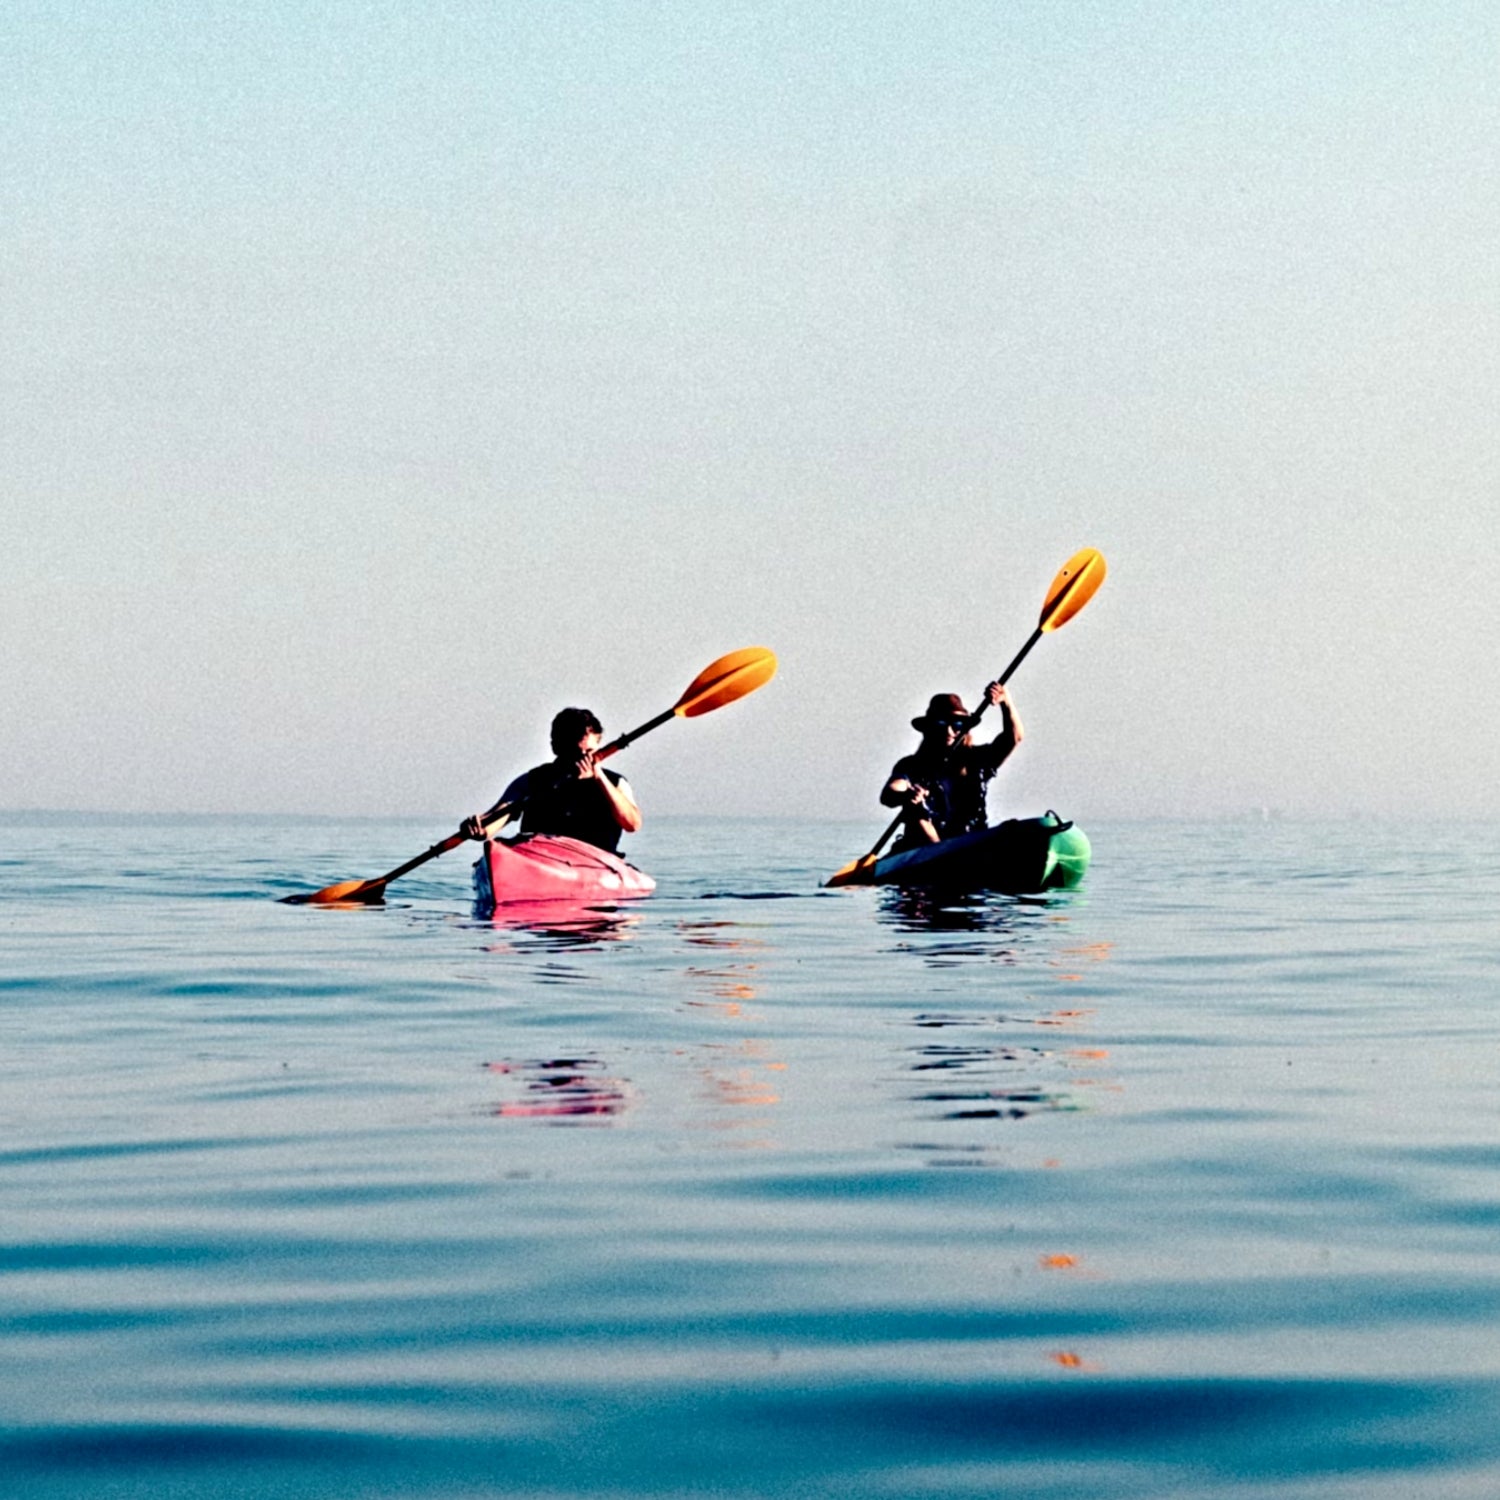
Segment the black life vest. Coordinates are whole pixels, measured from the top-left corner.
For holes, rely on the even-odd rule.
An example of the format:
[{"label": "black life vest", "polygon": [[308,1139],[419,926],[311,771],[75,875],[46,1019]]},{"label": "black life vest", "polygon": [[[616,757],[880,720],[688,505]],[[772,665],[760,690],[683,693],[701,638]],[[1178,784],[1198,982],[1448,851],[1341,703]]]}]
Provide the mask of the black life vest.
[{"label": "black life vest", "polygon": [[[521,834],[546,834],[573,837],[610,852],[617,851],[622,832],[604,789],[594,780],[569,775],[559,778],[555,764],[550,763],[527,772],[524,808],[521,825]],[[620,774],[601,767],[602,774],[617,786],[623,779]]]}]

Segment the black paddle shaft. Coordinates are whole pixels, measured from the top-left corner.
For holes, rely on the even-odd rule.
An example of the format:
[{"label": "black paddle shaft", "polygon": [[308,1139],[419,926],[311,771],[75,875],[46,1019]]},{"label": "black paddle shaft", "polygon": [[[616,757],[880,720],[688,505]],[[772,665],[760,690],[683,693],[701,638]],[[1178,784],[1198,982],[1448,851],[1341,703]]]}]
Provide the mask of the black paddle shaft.
[{"label": "black paddle shaft", "polygon": [[671,709],[667,710],[635,729],[619,736],[598,750],[595,755],[595,759],[603,759],[626,747],[640,737],[670,720],[676,713],[676,705]]},{"label": "black paddle shaft", "polygon": [[[1010,663],[998,680],[1003,687],[1022,661],[1043,634],[1042,629],[1038,627]],[[974,713],[968,719],[965,734],[970,733],[979,722],[989,706],[987,698],[982,698]]]}]

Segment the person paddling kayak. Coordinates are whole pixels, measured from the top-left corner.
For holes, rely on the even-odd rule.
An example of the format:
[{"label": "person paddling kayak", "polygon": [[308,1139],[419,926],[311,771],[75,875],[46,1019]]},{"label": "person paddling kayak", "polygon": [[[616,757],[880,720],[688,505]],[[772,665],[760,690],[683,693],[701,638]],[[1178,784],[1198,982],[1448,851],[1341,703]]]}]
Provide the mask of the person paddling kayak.
[{"label": "person paddling kayak", "polygon": [[903,831],[892,852],[918,847],[987,826],[986,795],[990,779],[1023,738],[1023,730],[1003,683],[995,680],[985,690],[985,703],[1002,711],[1002,728],[992,743],[974,746],[969,738],[970,716],[958,694],[934,694],[925,713],[911,721],[923,737],[916,751],[897,760],[879,797],[882,805],[905,809]]},{"label": "person paddling kayak", "polygon": [[644,820],[628,782],[618,773],[603,767],[596,758],[603,732],[599,719],[588,709],[572,707],[562,709],[551,722],[550,739],[554,760],[528,770],[511,782],[490,809],[465,821],[461,830],[470,839],[484,839],[486,823],[496,818],[503,808],[521,812],[521,834],[561,835],[576,838],[612,853],[617,850],[622,833],[638,831]]}]

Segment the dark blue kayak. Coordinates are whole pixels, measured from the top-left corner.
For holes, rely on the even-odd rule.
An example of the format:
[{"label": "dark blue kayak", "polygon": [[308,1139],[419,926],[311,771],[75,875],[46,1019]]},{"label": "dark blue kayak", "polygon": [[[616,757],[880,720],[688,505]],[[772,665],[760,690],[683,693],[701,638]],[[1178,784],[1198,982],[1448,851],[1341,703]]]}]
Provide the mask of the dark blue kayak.
[{"label": "dark blue kayak", "polygon": [[1091,856],[1090,841],[1080,828],[1051,811],[1038,818],[1008,820],[995,826],[885,856],[874,862],[867,877],[869,883],[932,886],[971,891],[990,890],[1014,895],[1073,888],[1082,880]]}]

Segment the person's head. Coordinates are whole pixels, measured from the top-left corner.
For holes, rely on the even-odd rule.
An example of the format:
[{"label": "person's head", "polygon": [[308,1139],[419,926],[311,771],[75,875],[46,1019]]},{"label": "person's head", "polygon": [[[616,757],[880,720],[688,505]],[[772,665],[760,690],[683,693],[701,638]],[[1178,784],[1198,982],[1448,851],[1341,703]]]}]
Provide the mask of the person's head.
[{"label": "person's head", "polygon": [[939,747],[950,746],[965,739],[969,728],[969,715],[960,696],[951,694],[936,694],[930,699],[926,712],[911,721],[913,727],[921,732],[924,742]]},{"label": "person's head", "polygon": [[[590,710],[578,707],[566,707],[556,714],[550,726],[550,743],[554,755],[559,757],[575,755],[581,748],[595,748],[603,731],[601,722]],[[594,736],[593,744],[585,746],[585,739],[590,735]]]}]

